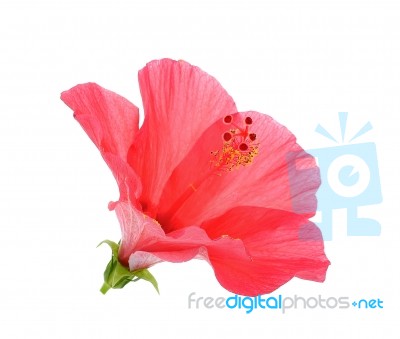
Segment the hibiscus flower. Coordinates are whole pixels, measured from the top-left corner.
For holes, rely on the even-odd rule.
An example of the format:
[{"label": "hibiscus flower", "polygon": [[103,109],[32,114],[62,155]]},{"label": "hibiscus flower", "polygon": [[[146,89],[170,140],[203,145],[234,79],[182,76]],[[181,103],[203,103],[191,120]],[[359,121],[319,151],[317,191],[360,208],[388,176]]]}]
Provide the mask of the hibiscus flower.
[{"label": "hibiscus flower", "polygon": [[211,266],[219,283],[230,292],[249,296],[270,293],[294,277],[320,282],[324,281],[329,262],[325,255],[321,231],[309,220],[315,213],[317,203],[315,194],[320,184],[319,170],[313,157],[302,149],[291,132],[268,116],[254,111],[238,112],[233,100],[215,79],[200,69],[185,62],[165,59],[150,62],[138,74],[145,115],[144,124],[139,129],[139,109],[126,99],[93,83],[80,84],[62,93],[61,98],[74,112],[74,116],[97,147],[112,172],[119,186],[120,198],[108,207],[116,212],[123,234],[119,244],[106,241],[112,248],[113,254],[104,274],[105,282],[102,288],[103,294],[110,288],[121,288],[131,280],[144,279],[158,286],[147,268],[159,262],[183,262],[196,258],[206,260]]}]

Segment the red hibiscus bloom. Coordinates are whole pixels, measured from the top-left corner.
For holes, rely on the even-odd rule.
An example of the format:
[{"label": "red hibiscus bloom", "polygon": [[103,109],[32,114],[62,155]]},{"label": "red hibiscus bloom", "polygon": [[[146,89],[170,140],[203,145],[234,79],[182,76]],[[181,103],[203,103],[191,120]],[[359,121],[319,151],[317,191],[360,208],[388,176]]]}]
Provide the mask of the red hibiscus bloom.
[{"label": "red hibiscus bloom", "polygon": [[[248,296],[270,293],[294,277],[323,282],[329,262],[324,253],[323,241],[319,229],[308,219],[315,214],[316,204],[315,193],[320,184],[319,171],[314,159],[297,144],[293,134],[270,117],[253,111],[238,114],[234,101],[214,78],[186,62],[166,59],[151,62],[138,73],[145,114],[144,124],[140,129],[138,108],[122,97],[93,83],[78,85],[63,93],[61,98],[75,113],[75,117],[98,148],[115,177],[120,189],[120,200],[109,205],[115,210],[121,226],[122,236],[120,246],[113,244],[114,257],[107,268],[105,277],[117,267],[125,272],[140,272],[135,276],[143,279],[143,270],[161,261],[182,262],[195,258],[207,260],[212,267],[220,284],[229,291]],[[127,283],[128,279],[121,283],[106,287],[121,287]]]}]

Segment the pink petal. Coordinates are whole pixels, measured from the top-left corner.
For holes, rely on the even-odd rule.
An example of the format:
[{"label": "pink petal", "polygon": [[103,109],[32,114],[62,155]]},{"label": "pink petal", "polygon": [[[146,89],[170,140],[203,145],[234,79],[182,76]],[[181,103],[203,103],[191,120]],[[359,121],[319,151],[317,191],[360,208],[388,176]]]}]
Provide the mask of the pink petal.
[{"label": "pink petal", "polygon": [[74,116],[100,151],[104,159],[111,169],[115,177],[120,188],[121,195],[121,199],[126,200],[128,199],[135,203],[136,198],[140,196],[141,190],[141,185],[140,180],[133,170],[126,164],[128,151],[138,130],[138,108],[122,97],[93,83],[88,83],[75,86],[69,90],[62,93],[61,98],[74,112]]},{"label": "pink petal", "polygon": [[235,104],[232,99],[215,79],[198,68],[183,61],[175,61],[167,59],[150,62],[146,67],[139,72],[139,81],[146,117],[143,125],[135,140],[128,157],[129,163],[142,180],[143,188],[141,201],[144,209],[149,215],[154,215],[163,187],[174,169],[179,164],[201,135],[210,125],[227,114],[236,112]]},{"label": "pink petal", "polygon": [[256,133],[259,153],[249,166],[239,166],[231,171],[218,169],[212,162],[213,158],[210,153],[222,149],[223,143],[222,136],[230,127],[223,123],[222,119],[218,120],[199,137],[196,143],[183,160],[176,168],[166,184],[160,200],[160,207],[157,218],[167,232],[188,225],[198,225],[206,220],[214,218],[237,206],[255,206],[289,211],[309,217],[314,215],[316,207],[315,193],[320,184],[319,170],[313,157],[305,152],[296,142],[294,135],[267,115],[254,112],[233,114],[234,123],[241,125],[246,117],[252,117],[251,132]]},{"label": "pink petal", "polygon": [[129,256],[134,252],[149,243],[153,243],[165,237],[165,233],[157,222],[143,213],[128,202],[123,202],[122,201],[114,203],[114,207],[120,224],[122,237],[121,236],[121,241],[119,253],[119,259],[124,265],[128,265]]},{"label": "pink petal", "polygon": [[[141,194],[142,188],[140,179],[131,167],[127,163],[117,156],[113,154],[109,153],[102,154],[104,159],[110,168],[116,180],[119,187],[121,201],[128,201],[133,204],[136,208],[141,209],[141,206],[138,200]],[[114,209],[115,204],[111,202],[109,206],[110,210]]]},{"label": "pink petal", "polygon": [[[210,221],[202,225],[204,229],[193,226],[180,229],[166,235],[156,221],[148,217],[127,203],[118,202],[116,209],[121,225],[123,236],[120,251],[120,259],[124,264],[129,257],[129,266],[131,270],[148,267],[160,261],[181,262],[197,258],[205,259],[211,264],[219,281],[223,287],[235,293],[246,295],[257,295],[271,292],[295,276],[323,282],[329,262],[323,253],[323,245],[319,230],[304,218],[293,213],[255,208],[239,208],[230,211],[225,215]],[[233,239],[239,234],[244,239]],[[210,239],[216,234],[220,236],[216,239]],[[228,232],[232,234],[219,235]]]},{"label": "pink petal", "polygon": [[122,160],[126,161],[128,151],[138,130],[138,120],[139,122],[138,108],[124,98],[94,83],[88,83],[75,86],[69,90],[62,93],[61,98],[74,112],[74,116],[78,121],[91,139],[102,153],[107,152],[119,156]]},{"label": "pink petal", "polygon": [[198,255],[201,247],[211,242],[205,231],[197,227],[188,227],[166,235],[158,222],[140,211],[128,202],[115,202],[115,210],[120,223],[122,236],[119,254],[119,259],[123,264],[127,265],[128,259],[131,270],[148,267],[159,261],[181,262],[190,260]]},{"label": "pink petal", "polygon": [[[254,277],[254,285],[259,278],[258,285],[266,288],[265,294],[275,289],[281,285],[282,279],[287,281],[296,276],[300,278],[321,282],[325,280],[326,271],[330,263],[324,252],[324,244],[320,230],[305,217],[292,212],[256,207],[236,207],[217,218],[205,222],[202,227],[212,239],[217,239],[222,236],[233,238],[238,238],[242,240],[248,254],[255,263],[254,272],[251,273],[251,264],[247,264],[246,274],[262,274],[260,278]],[[268,278],[261,279],[263,275]],[[236,275],[239,279],[239,271]]]}]

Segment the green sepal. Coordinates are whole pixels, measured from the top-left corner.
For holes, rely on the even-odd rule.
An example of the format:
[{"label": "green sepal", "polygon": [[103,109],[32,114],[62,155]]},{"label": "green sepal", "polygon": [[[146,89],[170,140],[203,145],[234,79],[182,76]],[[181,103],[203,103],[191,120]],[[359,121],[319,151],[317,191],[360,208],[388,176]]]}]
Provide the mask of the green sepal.
[{"label": "green sepal", "polygon": [[109,240],[103,240],[97,247],[105,243],[109,245],[112,251],[112,255],[111,259],[107,265],[104,274],[104,282],[100,290],[105,295],[110,288],[117,289],[122,288],[131,281],[135,282],[141,279],[145,280],[151,283],[159,294],[158,284],[156,280],[152,274],[146,269],[142,269],[131,271],[126,267],[121,264],[118,259],[119,244]]}]

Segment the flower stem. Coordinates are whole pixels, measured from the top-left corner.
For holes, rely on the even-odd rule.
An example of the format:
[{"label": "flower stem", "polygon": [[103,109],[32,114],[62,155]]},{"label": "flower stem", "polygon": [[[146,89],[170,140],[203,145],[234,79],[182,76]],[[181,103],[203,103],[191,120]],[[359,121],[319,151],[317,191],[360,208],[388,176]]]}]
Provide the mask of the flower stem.
[{"label": "flower stem", "polygon": [[107,282],[104,282],[101,288],[100,289],[101,293],[105,295],[107,292],[111,287]]}]

